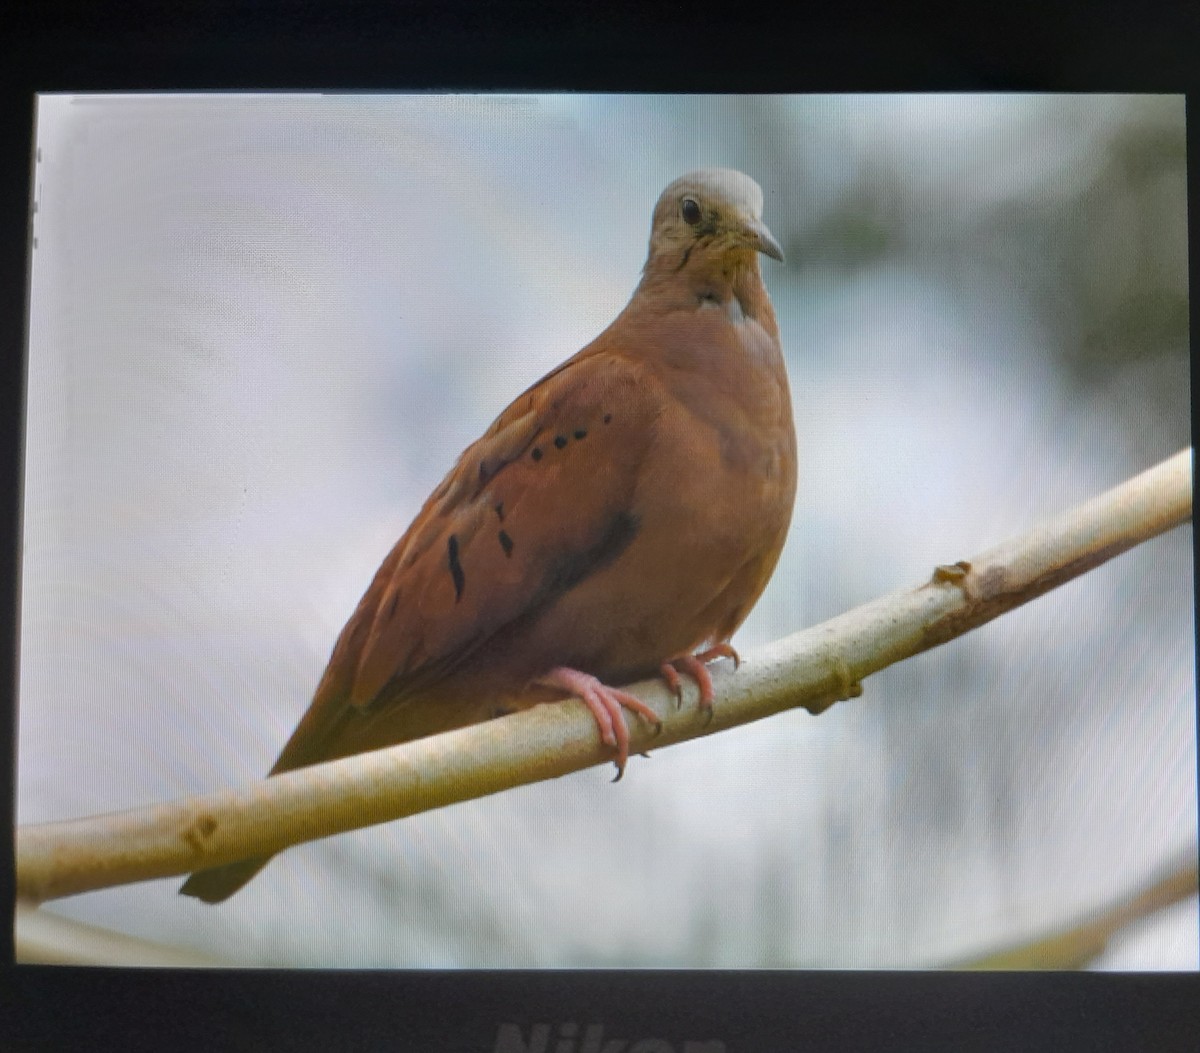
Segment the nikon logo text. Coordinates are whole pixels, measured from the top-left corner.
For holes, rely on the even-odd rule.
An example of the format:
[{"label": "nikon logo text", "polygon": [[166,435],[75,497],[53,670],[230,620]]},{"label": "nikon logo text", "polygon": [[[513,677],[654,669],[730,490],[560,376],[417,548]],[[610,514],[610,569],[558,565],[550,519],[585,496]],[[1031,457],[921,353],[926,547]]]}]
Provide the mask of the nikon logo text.
[{"label": "nikon logo text", "polygon": [[575,1023],[569,1022],[556,1026],[546,1023],[535,1023],[527,1034],[516,1024],[506,1023],[499,1026],[493,1053],[728,1053],[725,1043],[719,1040],[687,1040],[678,1046],[662,1038],[643,1038],[635,1040],[620,1038],[606,1038],[603,1024],[593,1023],[582,1029]]}]

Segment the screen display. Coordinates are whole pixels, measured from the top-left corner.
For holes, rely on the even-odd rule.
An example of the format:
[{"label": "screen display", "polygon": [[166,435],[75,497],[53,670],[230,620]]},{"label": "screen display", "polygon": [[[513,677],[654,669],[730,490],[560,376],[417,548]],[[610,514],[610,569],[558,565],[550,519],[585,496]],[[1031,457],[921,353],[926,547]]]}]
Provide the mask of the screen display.
[{"label": "screen display", "polygon": [[[19,826],[91,818],[251,785],[264,777],[311,701],[335,644],[380,565],[461,454],[525,390],[606,330],[640,289],[656,201],[676,178],[713,166],[745,173],[761,190],[761,220],[782,252],[752,252],[774,309],[795,425],[797,484],[777,566],[732,638],[744,668],[721,661],[715,700],[774,643],[1040,525],[1188,447],[1190,432],[1185,124],[1183,96],[52,95],[37,99],[24,446],[16,807]],[[632,757],[619,784],[608,764],[289,848],[233,897],[215,906],[178,893],[183,874],[46,901],[35,916],[64,922],[61,953],[87,961],[208,961],[231,965],[445,968],[924,969],[976,963],[1009,951],[1025,966],[1192,970],[1197,967],[1195,638],[1191,525],[1169,531],[975,631],[864,679],[862,694],[814,715],[800,708]],[[651,403],[619,455],[572,460],[558,499],[533,517],[547,547],[510,585],[529,602],[552,565],[563,596],[592,581],[556,548],[588,526],[595,494],[637,476],[639,501],[611,513],[633,536],[586,567],[627,575],[623,603],[592,607],[552,639],[572,648],[656,603],[681,585],[679,572],[635,573],[626,559],[677,508],[678,546],[737,520],[736,545],[761,517],[728,515],[731,457],[697,441],[696,465],[669,461],[660,438],[677,403],[724,414],[729,386],[633,390]],[[481,565],[451,544],[440,580],[454,633],[498,617],[499,597],[466,608]],[[718,292],[704,310],[734,334],[760,324],[762,308]],[[714,346],[714,369],[765,371],[756,336]],[[722,184],[713,231],[748,200]],[[670,230],[702,240],[706,203],[692,224],[685,204]],[[519,626],[493,648],[500,663],[526,646]],[[632,325],[621,354],[660,345]],[[487,567],[515,565],[502,538]],[[708,353],[701,336],[682,335],[678,347]],[[743,433],[766,427],[756,402]]]}]

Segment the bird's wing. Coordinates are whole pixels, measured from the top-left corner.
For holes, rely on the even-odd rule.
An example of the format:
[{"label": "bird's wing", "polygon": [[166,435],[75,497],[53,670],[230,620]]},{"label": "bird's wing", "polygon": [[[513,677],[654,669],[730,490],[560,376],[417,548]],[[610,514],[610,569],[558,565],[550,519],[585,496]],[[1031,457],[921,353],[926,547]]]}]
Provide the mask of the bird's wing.
[{"label": "bird's wing", "polygon": [[501,629],[537,614],[600,567],[614,561],[637,534],[638,523],[630,502],[653,434],[658,405],[656,386],[642,366],[618,354],[577,355],[520,396],[460,458],[384,563],[336,646],[327,675],[341,681],[341,697],[356,707],[370,706],[389,684],[402,690],[444,676]]}]

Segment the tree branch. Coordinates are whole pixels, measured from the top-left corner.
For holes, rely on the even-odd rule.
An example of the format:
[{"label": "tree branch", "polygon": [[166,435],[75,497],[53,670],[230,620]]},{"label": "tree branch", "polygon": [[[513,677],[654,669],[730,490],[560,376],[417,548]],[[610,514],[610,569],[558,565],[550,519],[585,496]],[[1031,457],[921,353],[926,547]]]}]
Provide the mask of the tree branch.
[{"label": "tree branch", "polygon": [[1135,891],[1073,923],[1042,936],[944,966],[950,969],[998,971],[1003,970],[1044,970],[1081,969],[1103,954],[1115,936],[1168,907],[1196,896],[1198,889],[1198,866],[1193,852],[1191,856]]},{"label": "tree branch", "polygon": [[175,967],[179,968],[228,967],[229,963],[195,952],[158,944],[107,929],[86,924],[17,902],[14,918],[14,957],[16,962],[24,964],[127,966],[146,968]]},{"label": "tree branch", "polygon": [[[386,749],[273,777],[240,790],[229,790],[132,811],[17,828],[17,896],[35,901],[170,875],[278,851],[296,843],[394,819],[562,775],[611,760],[586,706],[574,699]],[[1188,449],[1088,502],[974,558],[936,569],[930,581],[916,588],[896,592],[753,652],[735,675],[727,661],[712,669],[719,699],[708,723],[696,707],[693,687],[679,709],[661,681],[646,681],[632,688],[663,720],[659,735],[639,720],[632,728],[632,752],[664,747],[801,707],[818,714],[834,702],[862,693],[858,681],[873,672],[961,635],[1091,569],[1134,546],[1191,519],[1192,451]]]}]

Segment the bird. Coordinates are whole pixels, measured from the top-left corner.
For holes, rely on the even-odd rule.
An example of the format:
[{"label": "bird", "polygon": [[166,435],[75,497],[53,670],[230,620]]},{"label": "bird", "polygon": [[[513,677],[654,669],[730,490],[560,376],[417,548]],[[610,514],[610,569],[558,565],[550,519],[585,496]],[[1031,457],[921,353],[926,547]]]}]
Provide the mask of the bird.
[{"label": "bird", "polygon": [[[738,658],[730,639],[760,596],[773,572],[788,534],[796,492],[797,450],[791,395],[776,317],[760,269],[761,255],[783,262],[783,250],[762,220],[763,191],[751,177],[728,168],[705,168],[680,176],[664,189],[653,210],[648,256],[631,300],[599,336],[519,395],[460,457],[383,562],[338,638],[310,705],[268,774],[276,774],[466,726],[538,704],[579,696],[593,713],[600,739],[614,752],[618,780],[626,768],[630,737],[625,715],[657,725],[654,710],[617,686],[660,674],[679,699],[682,673],[696,682],[701,708],[711,713],[715,690],[706,664],[720,657]],[[195,871],[179,890],[210,904],[224,901],[256,875],[270,856]]]}]

